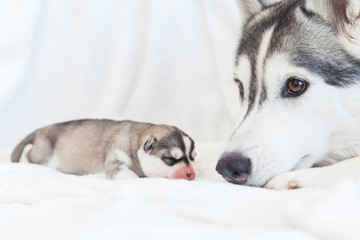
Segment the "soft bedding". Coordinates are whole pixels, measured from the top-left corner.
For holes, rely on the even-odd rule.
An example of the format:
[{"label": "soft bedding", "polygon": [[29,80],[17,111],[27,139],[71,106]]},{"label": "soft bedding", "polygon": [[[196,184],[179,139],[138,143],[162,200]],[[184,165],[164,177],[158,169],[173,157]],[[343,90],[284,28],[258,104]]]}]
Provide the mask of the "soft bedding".
[{"label": "soft bedding", "polygon": [[77,176],[64,174],[48,167],[27,163],[9,164],[9,149],[1,149],[0,182],[0,239],[38,239],[85,239],[216,239],[359,239],[358,215],[360,217],[360,191],[359,184],[345,180],[330,188],[324,189],[304,189],[288,191],[278,191],[234,185],[221,180],[213,169],[217,158],[222,148],[222,144],[198,144],[198,156],[197,160],[198,180],[194,181],[159,179],[138,179],[111,181],[101,176]]}]

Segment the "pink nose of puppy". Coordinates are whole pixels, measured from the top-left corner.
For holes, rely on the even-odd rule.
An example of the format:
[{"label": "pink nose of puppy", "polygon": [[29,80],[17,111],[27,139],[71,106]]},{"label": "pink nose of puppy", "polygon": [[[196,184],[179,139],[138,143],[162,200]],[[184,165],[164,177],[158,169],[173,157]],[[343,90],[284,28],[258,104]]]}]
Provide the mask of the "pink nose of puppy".
[{"label": "pink nose of puppy", "polygon": [[173,178],[175,179],[179,179],[194,180],[196,175],[195,171],[194,171],[193,167],[189,166],[185,166],[187,167],[182,168],[174,173]]}]

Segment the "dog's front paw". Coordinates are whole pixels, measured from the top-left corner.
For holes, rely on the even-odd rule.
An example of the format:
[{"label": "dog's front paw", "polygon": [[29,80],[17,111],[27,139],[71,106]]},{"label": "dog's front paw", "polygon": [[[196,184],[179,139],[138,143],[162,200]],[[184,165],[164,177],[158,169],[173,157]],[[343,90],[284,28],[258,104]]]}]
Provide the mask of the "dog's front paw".
[{"label": "dog's front paw", "polygon": [[319,178],[319,175],[322,175],[323,170],[326,170],[323,168],[312,168],[310,169],[303,169],[291,172],[284,173],[277,176],[276,176],[267,182],[264,187],[266,188],[273,189],[297,189],[307,187],[319,187],[324,185],[325,184],[326,185],[323,178]]},{"label": "dog's front paw", "polygon": [[293,173],[295,172],[288,172],[290,173],[286,173],[276,176],[267,182],[264,187],[270,189],[298,189],[302,187],[301,182],[298,175]]}]

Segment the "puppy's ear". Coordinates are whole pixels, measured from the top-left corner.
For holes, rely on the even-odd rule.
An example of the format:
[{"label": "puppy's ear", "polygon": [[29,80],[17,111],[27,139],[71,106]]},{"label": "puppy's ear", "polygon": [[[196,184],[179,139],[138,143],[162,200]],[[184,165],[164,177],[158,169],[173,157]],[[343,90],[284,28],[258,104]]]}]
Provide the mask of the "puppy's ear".
[{"label": "puppy's ear", "polygon": [[319,15],[326,20],[329,21],[337,32],[337,33],[346,37],[350,40],[360,41],[360,0],[305,0],[305,8],[309,11],[313,12]]},{"label": "puppy's ear", "polygon": [[143,148],[146,153],[151,153],[155,147],[156,143],[157,143],[157,139],[152,137],[153,138],[148,139],[145,143],[143,147]]},{"label": "puppy's ear", "polygon": [[246,20],[256,13],[259,12],[266,7],[281,1],[282,0],[236,0],[238,6],[241,14],[243,14],[243,15],[245,19]]}]

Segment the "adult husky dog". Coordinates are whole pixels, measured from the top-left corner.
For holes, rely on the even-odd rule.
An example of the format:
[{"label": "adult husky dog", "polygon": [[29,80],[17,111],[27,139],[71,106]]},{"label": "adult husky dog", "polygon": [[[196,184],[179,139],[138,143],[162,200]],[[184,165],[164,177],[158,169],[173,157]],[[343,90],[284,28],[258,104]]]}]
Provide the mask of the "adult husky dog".
[{"label": "adult husky dog", "polygon": [[[241,40],[237,53],[236,62],[235,81],[239,88],[241,107],[241,118],[229,141],[228,146],[218,162],[216,169],[229,182],[254,186],[265,186],[271,188],[297,188],[307,186],[327,186],[342,177],[360,178],[360,158],[354,158],[360,155],[360,0],[298,0],[270,1],[275,3],[266,6],[258,0],[237,0],[241,10],[245,10],[246,22],[243,27]],[[319,168],[309,168],[315,166],[328,166]]]}]

